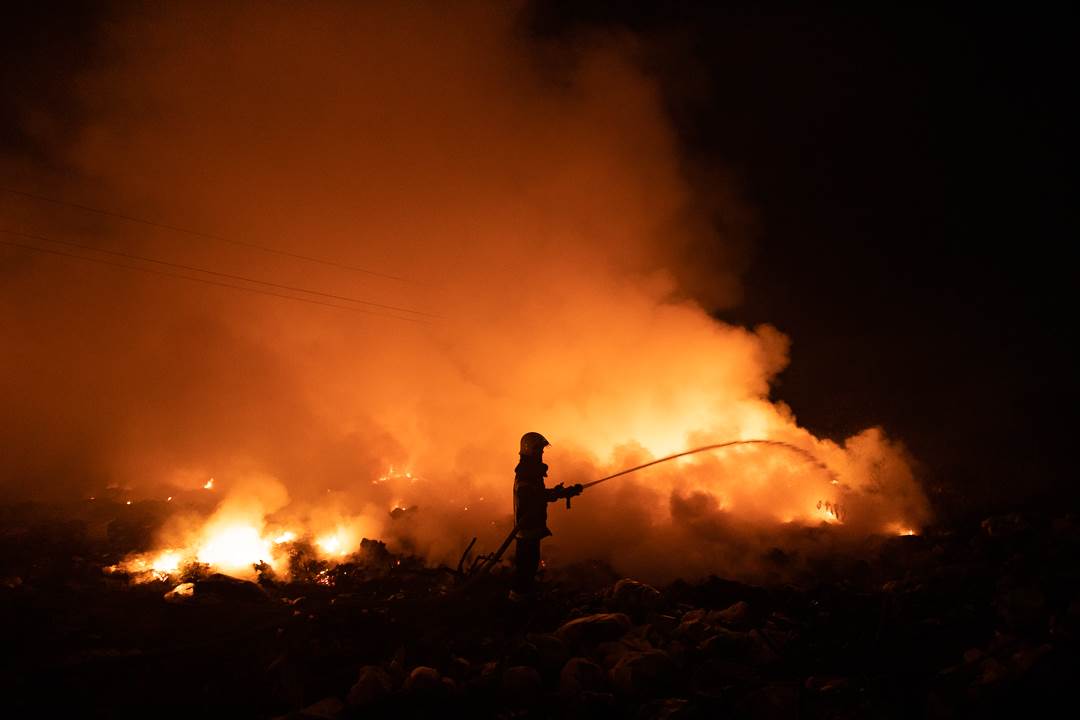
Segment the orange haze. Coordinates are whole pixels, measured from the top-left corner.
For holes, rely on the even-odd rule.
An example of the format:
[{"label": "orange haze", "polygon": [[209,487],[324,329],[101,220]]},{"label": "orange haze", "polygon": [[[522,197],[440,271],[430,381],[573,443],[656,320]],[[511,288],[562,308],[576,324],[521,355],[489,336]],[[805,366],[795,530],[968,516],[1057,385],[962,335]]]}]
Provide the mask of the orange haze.
[{"label": "orange haze", "polygon": [[[567,512],[553,504],[548,552],[559,561],[593,556],[654,577],[730,570],[741,561],[731,538],[842,519],[845,532],[907,532],[925,522],[928,510],[903,449],[874,427],[840,443],[815,438],[770,393],[770,383],[787,364],[788,338],[771,326],[742,329],[709,316],[739,301],[738,272],[752,217],[716,172],[709,184],[691,183],[654,81],[636,67],[634,38],[615,35],[554,44],[528,38],[517,12],[500,3],[261,3],[145,6],[101,25],[98,60],[75,81],[81,113],[75,120],[26,107],[25,124],[47,159],[0,158],[3,184],[221,236],[406,278],[397,280],[0,193],[0,227],[428,313],[438,317],[358,305],[368,313],[334,309],[0,246],[0,387],[6,408],[0,427],[5,495],[39,497],[85,495],[110,484],[137,499],[205,489],[226,499],[214,518],[174,522],[161,542],[224,558],[213,528],[260,549],[284,532],[308,532],[328,554],[344,553],[367,535],[406,545],[436,561],[453,560],[474,533],[489,547],[506,531],[518,437],[530,429],[550,437],[551,482],[580,482],[684,447],[739,438],[779,438],[810,451],[835,473],[837,483],[793,452],[750,446],[660,467],[591,489]],[[89,256],[87,251],[6,236],[10,240]],[[391,521],[389,509],[419,505],[409,519]]]}]

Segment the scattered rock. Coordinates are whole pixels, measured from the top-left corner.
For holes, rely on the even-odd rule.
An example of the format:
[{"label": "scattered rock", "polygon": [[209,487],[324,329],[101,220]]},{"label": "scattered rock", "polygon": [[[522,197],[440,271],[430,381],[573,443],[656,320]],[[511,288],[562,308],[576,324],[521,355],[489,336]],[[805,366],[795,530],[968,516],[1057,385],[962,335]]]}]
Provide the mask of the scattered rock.
[{"label": "scattered rock", "polygon": [[493,661],[484,664],[477,675],[473,677],[471,684],[474,688],[483,691],[490,691],[497,688],[501,679],[501,675],[498,663]]},{"label": "scattered rock", "polygon": [[1004,515],[992,516],[982,520],[981,527],[988,537],[998,539],[1006,539],[1017,536],[1028,529],[1028,523],[1018,512]]},{"label": "scattered rock", "polygon": [[379,666],[367,665],[360,669],[357,680],[349,691],[347,698],[348,704],[354,706],[363,706],[379,701],[391,693],[393,689],[393,682],[391,676]]},{"label": "scattered rock", "polygon": [[747,660],[755,665],[769,665],[779,660],[779,656],[763,634],[756,630],[752,630],[747,634],[746,655]]},{"label": "scattered rock", "polygon": [[171,590],[167,592],[163,595],[164,600],[173,604],[188,602],[193,598],[195,590],[195,584],[191,582],[186,582],[179,584]]},{"label": "scattered rock", "polygon": [[557,636],[553,634],[529,634],[526,639],[536,650],[538,663],[536,667],[544,674],[553,676],[560,671],[569,656],[566,644]]},{"label": "scattered rock", "polygon": [[659,614],[652,617],[651,625],[653,630],[663,636],[670,636],[679,625],[679,619],[672,615],[664,614]]},{"label": "scattered rock", "polygon": [[643,706],[637,714],[637,720],[689,720],[689,718],[697,716],[687,699],[677,698],[667,698],[653,701]]},{"label": "scattered rock", "polygon": [[576,697],[573,704],[576,709],[575,717],[586,718],[596,718],[611,717],[615,704],[615,699],[613,694],[606,692],[597,692],[585,691]]},{"label": "scattered rock", "polygon": [[521,665],[534,667],[538,665],[540,661],[539,651],[533,643],[525,641],[518,644],[505,660],[510,666],[516,666]]},{"label": "scattered rock", "polygon": [[302,716],[312,718],[318,718],[328,720],[334,720],[341,716],[346,707],[337,697],[327,697],[303,709]]},{"label": "scattered rock", "polygon": [[444,689],[439,672],[433,668],[425,666],[417,666],[411,671],[404,684],[403,689],[407,692],[415,694],[434,694]]},{"label": "scattered rock", "polygon": [[268,596],[263,588],[254,582],[236,578],[219,573],[215,573],[206,578],[195,582],[195,592],[197,597],[211,597],[227,602],[255,602],[259,603],[268,601]]},{"label": "scattered rock", "polygon": [[446,669],[446,676],[452,678],[459,684],[464,683],[469,677],[471,672],[472,666],[468,659],[458,656],[454,656],[449,662]]},{"label": "scattered rock", "polygon": [[1009,668],[1003,663],[993,657],[985,659],[980,665],[979,674],[975,682],[979,685],[991,685],[999,683],[1009,675]]},{"label": "scattered rock", "polygon": [[633,651],[627,644],[620,641],[610,641],[601,643],[596,646],[592,655],[598,660],[601,666],[607,670],[613,668],[624,655]]},{"label": "scattered rock", "polygon": [[824,675],[824,676],[809,676],[804,683],[805,688],[814,692],[827,693],[849,688],[851,684],[849,679],[845,677]]},{"label": "scattered rock", "polygon": [[1028,672],[1038,663],[1053,652],[1053,647],[1049,644],[1045,643],[1035,647],[1025,647],[1013,654],[1011,659],[1013,664],[1021,674]]},{"label": "scattered rock", "polygon": [[561,670],[559,689],[561,694],[568,696],[575,696],[583,692],[601,692],[607,688],[607,676],[603,669],[597,664],[585,658],[576,657],[568,660]]},{"label": "scattered rock", "polygon": [[582,645],[591,645],[608,640],[615,640],[623,636],[631,627],[631,619],[624,613],[601,613],[581,617],[566,623],[557,630],[556,634],[567,646],[574,647]]},{"label": "scattered rock", "polygon": [[696,610],[684,615],[682,621],[674,630],[674,636],[679,639],[688,644],[695,645],[714,632],[713,628],[704,620],[705,615],[704,611]]},{"label": "scattered rock", "polygon": [[748,637],[746,633],[732,631],[721,628],[714,628],[711,635],[699,644],[699,649],[705,656],[741,657],[744,653],[748,644]]},{"label": "scattered rock", "polygon": [[999,593],[994,603],[1000,617],[1009,626],[1015,628],[1026,628],[1041,625],[1044,619],[1045,597],[1042,591],[1038,587],[1024,586],[1009,589]]},{"label": "scattered rock", "polygon": [[752,691],[740,702],[738,708],[739,714],[762,720],[787,720],[798,716],[798,707],[799,691],[798,687],[791,685],[774,684],[764,686],[757,690]]},{"label": "scattered rock", "polygon": [[540,695],[542,688],[542,681],[539,673],[535,668],[527,666],[516,666],[507,668],[503,673],[501,685],[504,696],[511,702],[518,706],[528,705],[534,702]]},{"label": "scattered rock", "polygon": [[728,627],[737,628],[748,628],[752,623],[751,609],[749,604],[744,601],[739,601],[723,610],[713,612],[708,614],[707,619],[710,624],[721,624]]},{"label": "scattered rock", "polygon": [[618,581],[613,588],[610,604],[614,610],[632,615],[639,616],[657,609],[663,600],[660,592],[651,586],[631,579],[624,578]]},{"label": "scattered rock", "polygon": [[662,651],[652,650],[649,651],[626,653],[610,672],[613,686],[619,693],[632,698],[640,698],[655,697],[667,691],[670,687],[674,678],[675,667],[668,655]]}]

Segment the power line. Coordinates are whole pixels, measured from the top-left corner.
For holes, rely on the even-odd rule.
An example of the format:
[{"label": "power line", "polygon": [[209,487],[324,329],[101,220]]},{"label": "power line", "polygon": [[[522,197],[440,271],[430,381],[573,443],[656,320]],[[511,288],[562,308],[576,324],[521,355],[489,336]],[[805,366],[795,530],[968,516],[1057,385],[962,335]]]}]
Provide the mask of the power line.
[{"label": "power line", "polygon": [[189,235],[250,248],[268,253],[358,272],[378,277],[404,282],[412,282],[406,278],[335,261],[310,256],[270,247],[255,243],[235,239],[125,214],[6,187],[0,185],[0,191],[40,201],[73,208],[105,216]]},{"label": "power line", "polygon": [[257,284],[278,289],[304,293],[371,306],[383,309],[435,318],[442,317],[432,313],[329,293],[226,273],[178,263],[174,263],[138,255],[100,248],[34,234],[20,232],[0,228],[0,232],[30,239],[59,244],[83,250],[108,254],[133,260],[152,263],[164,266]]},{"label": "power line", "polygon": [[0,240],[0,244],[23,249],[81,260],[161,276],[191,281],[208,285],[227,288],[339,309],[352,311],[389,319],[393,319],[422,324],[431,324],[426,319],[412,317],[405,317],[358,307],[335,304],[318,300],[226,283],[208,279],[195,277],[114,262],[100,258],[93,258],[57,250],[3,240]]}]

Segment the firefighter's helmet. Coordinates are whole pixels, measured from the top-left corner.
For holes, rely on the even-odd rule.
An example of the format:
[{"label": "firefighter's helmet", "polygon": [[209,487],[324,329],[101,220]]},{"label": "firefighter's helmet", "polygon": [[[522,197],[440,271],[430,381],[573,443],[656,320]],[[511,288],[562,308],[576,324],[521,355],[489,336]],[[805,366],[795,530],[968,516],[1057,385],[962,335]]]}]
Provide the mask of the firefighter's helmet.
[{"label": "firefighter's helmet", "polygon": [[539,457],[546,446],[550,445],[547,439],[539,433],[535,432],[528,432],[521,437],[520,444],[520,454],[522,455]]}]

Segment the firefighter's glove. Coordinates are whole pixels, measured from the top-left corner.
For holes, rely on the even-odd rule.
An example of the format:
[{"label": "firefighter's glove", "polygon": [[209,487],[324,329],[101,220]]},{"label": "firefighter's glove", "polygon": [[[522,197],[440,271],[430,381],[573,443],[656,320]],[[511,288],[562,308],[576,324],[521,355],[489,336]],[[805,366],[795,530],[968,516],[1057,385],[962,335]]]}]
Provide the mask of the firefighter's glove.
[{"label": "firefighter's glove", "polygon": [[566,495],[568,498],[577,496],[581,494],[584,489],[583,485],[579,483],[580,484],[575,484],[566,489]]}]

